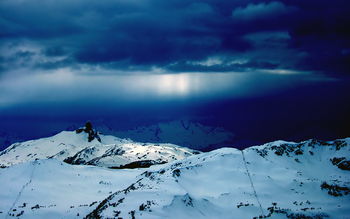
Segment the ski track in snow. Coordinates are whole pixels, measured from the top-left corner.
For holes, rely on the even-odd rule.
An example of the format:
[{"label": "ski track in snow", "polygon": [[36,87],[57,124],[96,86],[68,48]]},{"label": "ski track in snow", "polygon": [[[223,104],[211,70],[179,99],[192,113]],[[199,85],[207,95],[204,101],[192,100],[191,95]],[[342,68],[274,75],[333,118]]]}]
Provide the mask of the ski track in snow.
[{"label": "ski track in snow", "polygon": [[244,164],[249,180],[250,181],[253,192],[261,211],[262,217],[264,214],[264,212],[262,206],[260,202],[256,191],[251,177],[249,170],[247,166],[247,164],[245,156],[243,150],[241,150],[243,160]]},{"label": "ski track in snow", "polygon": [[37,161],[36,159],[33,163],[33,167],[30,175],[29,180],[26,184],[23,185],[21,189],[17,195],[15,200],[7,213],[5,219],[7,219],[10,215],[10,213],[13,209],[20,198],[22,194],[22,193],[26,187],[30,185],[32,181],[36,166],[37,162]]}]

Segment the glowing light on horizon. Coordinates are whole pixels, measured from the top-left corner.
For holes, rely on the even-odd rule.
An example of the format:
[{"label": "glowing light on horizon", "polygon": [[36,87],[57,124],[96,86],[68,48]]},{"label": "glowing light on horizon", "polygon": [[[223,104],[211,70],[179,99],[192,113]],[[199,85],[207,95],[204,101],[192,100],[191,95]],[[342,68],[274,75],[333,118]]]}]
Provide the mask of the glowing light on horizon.
[{"label": "glowing light on horizon", "polygon": [[157,89],[159,95],[185,95],[189,93],[190,89],[190,80],[188,75],[186,74],[167,74],[165,75],[158,75],[157,77],[157,81],[156,85]]}]

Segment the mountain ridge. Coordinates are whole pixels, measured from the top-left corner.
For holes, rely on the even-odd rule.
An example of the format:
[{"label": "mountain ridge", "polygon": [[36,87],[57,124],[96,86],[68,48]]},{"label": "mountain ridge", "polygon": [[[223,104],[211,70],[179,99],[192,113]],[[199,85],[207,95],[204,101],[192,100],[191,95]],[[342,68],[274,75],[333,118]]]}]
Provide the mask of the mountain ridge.
[{"label": "mountain ridge", "polygon": [[[331,160],[338,156],[343,157],[348,161],[350,153],[349,148],[350,138],[326,142],[313,140],[297,143],[293,142],[277,141],[241,150],[230,148],[225,148],[206,153],[195,155],[183,160],[159,166],[157,170],[147,171],[125,190],[118,191],[103,201],[87,218],[131,217],[140,218],[233,218],[257,218],[342,218],[350,213],[349,203],[350,183],[349,169],[342,169]],[[328,174],[322,175],[320,171]]]},{"label": "mountain ridge", "polygon": [[[235,136],[234,134],[228,131],[223,128],[207,126],[194,121],[183,119],[181,120],[176,120],[167,122],[163,122],[152,125],[146,126],[140,126],[133,129],[128,130],[124,131],[113,131],[109,130],[114,135],[119,136],[125,138],[129,138],[136,141],[147,142],[159,143],[163,143],[167,142],[187,147],[198,150],[205,151],[224,146],[231,144]],[[102,130],[107,129],[106,131],[109,132],[107,127],[101,129],[100,127],[98,128]]]},{"label": "mountain ridge", "polygon": [[[5,204],[0,208],[0,216],[23,218],[44,218],[48,215],[52,218],[183,218],[267,218],[343,218],[350,215],[350,174],[349,170],[350,156],[350,138],[322,141],[312,139],[301,142],[289,142],[280,140],[240,150],[235,148],[222,148],[208,152],[179,157],[164,164],[153,165],[144,169],[107,169],[102,165],[75,165],[69,165],[56,157],[39,159],[14,164],[0,170],[0,182],[4,188],[0,193],[0,202]],[[102,144],[117,140],[110,137],[101,136]],[[86,140],[87,136],[68,133],[76,137],[78,142],[80,138]],[[130,143],[130,141],[121,138],[121,142]],[[47,139],[38,143],[51,143]],[[89,146],[99,143],[92,141]],[[57,147],[57,139],[50,139],[55,141]],[[70,200],[68,196],[75,197]]]},{"label": "mountain ridge", "polygon": [[101,142],[95,139],[90,142],[87,141],[88,133],[78,133],[67,131],[63,131],[53,136],[14,144],[0,152],[0,166],[9,166],[14,164],[28,161],[38,159],[54,158],[60,160],[73,164],[87,164],[108,167],[114,167],[127,164],[135,161],[144,160],[155,160],[157,163],[168,162],[172,160],[181,159],[192,154],[201,152],[172,144],[165,144],[155,143],[157,144],[135,142],[128,139],[123,139],[113,136],[101,135]]}]

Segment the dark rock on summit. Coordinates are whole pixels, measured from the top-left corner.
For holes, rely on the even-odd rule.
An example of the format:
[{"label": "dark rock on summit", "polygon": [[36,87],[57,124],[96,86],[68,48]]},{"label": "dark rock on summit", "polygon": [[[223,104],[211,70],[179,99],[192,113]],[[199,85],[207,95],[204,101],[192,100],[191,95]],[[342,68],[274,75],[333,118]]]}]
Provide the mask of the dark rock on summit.
[{"label": "dark rock on summit", "polygon": [[88,141],[90,142],[94,140],[95,139],[96,139],[100,142],[101,142],[101,138],[99,137],[98,132],[93,129],[92,126],[91,122],[86,122],[85,126],[84,128],[80,128],[75,130],[77,134],[81,133],[83,132],[88,133]]}]

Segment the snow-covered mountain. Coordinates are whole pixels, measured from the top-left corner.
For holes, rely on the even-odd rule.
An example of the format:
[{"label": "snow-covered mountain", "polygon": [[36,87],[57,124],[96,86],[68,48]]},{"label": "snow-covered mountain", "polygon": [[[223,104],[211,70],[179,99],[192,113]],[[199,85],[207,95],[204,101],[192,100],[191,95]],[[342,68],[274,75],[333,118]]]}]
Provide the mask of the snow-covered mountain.
[{"label": "snow-covered mountain", "polygon": [[135,162],[143,161],[147,161],[147,165],[158,163],[163,163],[184,158],[193,154],[200,153],[197,151],[171,144],[161,144],[141,143],[119,138],[112,136],[101,135],[101,142],[94,140],[88,143],[88,134],[83,132],[78,134],[74,132],[63,131],[55,136],[13,144],[9,147],[0,153],[0,166],[8,166],[19,163],[41,159],[54,158],[72,164],[86,164],[107,167],[117,167]]},{"label": "snow-covered mountain", "polygon": [[135,182],[128,187],[113,194],[100,203],[97,208],[89,214],[87,218],[228,218],[329,218],[347,218],[350,214],[350,159],[350,138],[331,142],[309,141],[298,143],[279,141],[256,147],[252,147],[242,151],[231,148],[226,148],[190,157],[184,160],[167,164],[148,171],[139,176]]},{"label": "snow-covered mountain", "polygon": [[101,131],[112,132],[113,135],[125,138],[129,138],[136,141],[145,142],[171,143],[199,150],[206,150],[222,146],[226,146],[233,142],[234,136],[232,133],[222,128],[206,126],[199,123],[187,120],[175,120],[175,121],[159,123],[154,125],[148,126],[144,126],[138,127],[134,129],[125,131],[114,131],[105,127],[105,128],[98,127]]},{"label": "snow-covered mountain", "polygon": [[108,169],[100,167],[81,165],[72,165],[53,159],[28,161],[0,169],[0,183],[3,187],[0,191],[0,218],[143,218],[239,218],[347,218],[350,214],[350,138],[327,142],[312,140],[299,143],[278,141],[241,150],[230,148],[224,148],[191,156],[165,164],[152,166],[147,169]]}]

